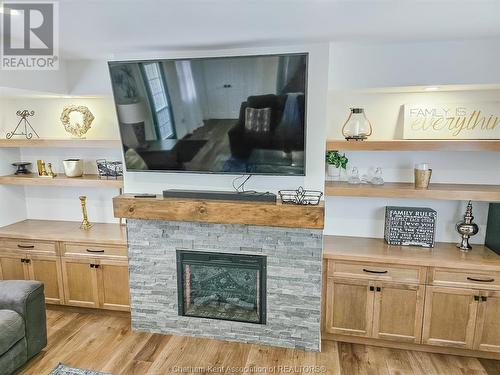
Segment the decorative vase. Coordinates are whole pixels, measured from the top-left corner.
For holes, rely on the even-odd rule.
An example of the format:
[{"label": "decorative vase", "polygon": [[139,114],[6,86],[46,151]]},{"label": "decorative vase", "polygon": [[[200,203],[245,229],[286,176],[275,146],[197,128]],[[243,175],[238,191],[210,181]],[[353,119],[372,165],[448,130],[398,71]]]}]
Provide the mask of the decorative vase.
[{"label": "decorative vase", "polygon": [[328,164],[327,169],[328,176],[332,178],[332,180],[340,180],[341,170],[341,168],[336,167],[333,165],[329,165]]},{"label": "decorative vase", "polygon": [[460,250],[466,252],[472,249],[472,247],[469,243],[470,237],[475,235],[478,233],[479,229],[478,225],[472,222],[474,218],[472,214],[472,204],[469,200],[466,210],[463,221],[456,224],[456,228],[457,232],[461,235],[461,242],[457,246]]},{"label": "decorative vase", "polygon": [[67,159],[63,161],[64,170],[66,176],[71,178],[76,177],[82,177],[83,175],[83,160],[81,159]]}]

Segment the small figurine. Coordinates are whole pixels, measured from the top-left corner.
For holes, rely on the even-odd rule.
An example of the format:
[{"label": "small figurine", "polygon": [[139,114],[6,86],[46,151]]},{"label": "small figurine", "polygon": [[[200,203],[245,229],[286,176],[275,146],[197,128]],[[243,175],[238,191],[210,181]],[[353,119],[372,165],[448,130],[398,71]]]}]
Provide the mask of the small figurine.
[{"label": "small figurine", "polygon": [[461,242],[457,246],[460,250],[466,252],[472,249],[472,247],[469,243],[469,238],[477,234],[479,230],[478,225],[472,222],[474,218],[472,214],[472,204],[469,200],[467,207],[466,212],[464,216],[464,221],[457,223],[456,228],[457,232],[462,236]]},{"label": "small figurine", "polygon": [[48,163],[47,167],[48,169],[47,176],[51,178],[54,178],[58,175],[54,173],[52,169],[52,164],[50,163]]}]

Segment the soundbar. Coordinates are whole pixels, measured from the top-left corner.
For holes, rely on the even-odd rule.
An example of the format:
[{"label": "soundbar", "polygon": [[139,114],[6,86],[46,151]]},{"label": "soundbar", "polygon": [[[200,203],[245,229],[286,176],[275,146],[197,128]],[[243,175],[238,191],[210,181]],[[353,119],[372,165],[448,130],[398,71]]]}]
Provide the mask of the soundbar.
[{"label": "soundbar", "polygon": [[264,193],[256,192],[233,192],[235,191],[228,192],[224,191],[184,190],[171,189],[163,191],[163,198],[177,198],[217,200],[249,201],[250,202],[263,202],[276,203],[277,199],[277,195],[268,192]]}]

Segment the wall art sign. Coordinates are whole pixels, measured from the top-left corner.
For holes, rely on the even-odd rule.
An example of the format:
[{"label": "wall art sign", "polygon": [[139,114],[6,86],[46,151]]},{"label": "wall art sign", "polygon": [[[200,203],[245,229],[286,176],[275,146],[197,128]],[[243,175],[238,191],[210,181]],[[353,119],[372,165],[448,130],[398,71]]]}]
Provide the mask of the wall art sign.
[{"label": "wall art sign", "polygon": [[431,208],[410,207],[406,207],[386,206],[384,239],[390,245],[396,245],[417,246],[430,248],[434,246],[435,233],[437,216],[437,212]]},{"label": "wall art sign", "polygon": [[421,104],[408,104],[404,106],[404,139],[500,139],[500,102],[483,102],[481,103]]}]

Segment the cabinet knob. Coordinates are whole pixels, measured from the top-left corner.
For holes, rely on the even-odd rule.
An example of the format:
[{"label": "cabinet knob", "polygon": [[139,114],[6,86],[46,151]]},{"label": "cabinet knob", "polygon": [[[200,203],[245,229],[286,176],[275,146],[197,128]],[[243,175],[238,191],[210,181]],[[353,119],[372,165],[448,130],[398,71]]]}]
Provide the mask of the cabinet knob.
[{"label": "cabinet knob", "polygon": [[381,287],[376,287],[376,291],[379,292],[381,292]]},{"label": "cabinet knob", "polygon": [[370,291],[374,291],[375,290],[374,286],[370,286],[369,289]]},{"label": "cabinet knob", "polygon": [[487,297],[486,296],[482,296],[481,299],[481,301],[485,302],[486,300],[487,302]]},{"label": "cabinet knob", "polygon": [[474,296],[474,301],[479,301],[480,300],[480,296],[476,296],[478,295]]}]

